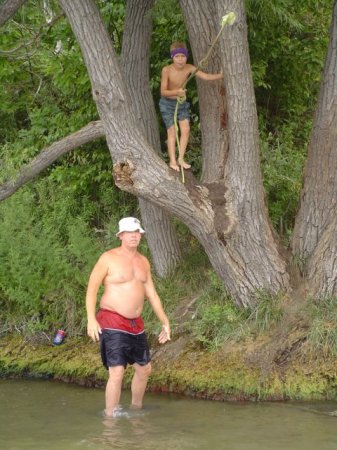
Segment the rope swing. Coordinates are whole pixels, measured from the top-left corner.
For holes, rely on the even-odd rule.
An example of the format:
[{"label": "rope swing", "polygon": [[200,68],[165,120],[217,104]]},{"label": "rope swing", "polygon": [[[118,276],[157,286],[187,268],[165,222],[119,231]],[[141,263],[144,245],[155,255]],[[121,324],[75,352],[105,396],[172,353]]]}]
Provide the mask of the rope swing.
[{"label": "rope swing", "polygon": [[[196,74],[200,70],[207,67],[210,57],[215,45],[219,39],[224,29],[227,24],[231,26],[235,22],[236,18],[236,14],[233,12],[231,12],[222,17],[221,27],[217,35],[213,41],[206,55],[198,64],[194,70],[189,76],[181,88],[184,90],[187,84]],[[176,145],[177,143],[179,157],[178,158],[178,162],[181,168],[182,182],[185,183],[185,178],[184,173],[183,162],[180,157],[180,153],[179,130],[177,120],[177,116],[179,104],[182,104],[186,99],[186,95],[184,96],[177,97],[177,101],[174,114],[174,123],[176,139]]]}]

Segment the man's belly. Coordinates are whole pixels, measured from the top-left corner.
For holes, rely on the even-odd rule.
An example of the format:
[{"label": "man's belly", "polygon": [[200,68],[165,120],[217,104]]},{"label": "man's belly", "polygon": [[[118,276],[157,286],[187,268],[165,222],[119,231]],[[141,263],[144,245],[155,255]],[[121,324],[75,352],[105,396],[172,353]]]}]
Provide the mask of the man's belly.
[{"label": "man's belly", "polygon": [[132,319],[141,315],[143,309],[144,301],[143,297],[139,298],[140,297],[135,297],[127,298],[123,297],[117,298],[110,296],[104,293],[100,302],[100,308],[103,309],[117,312],[119,314],[127,318]]}]

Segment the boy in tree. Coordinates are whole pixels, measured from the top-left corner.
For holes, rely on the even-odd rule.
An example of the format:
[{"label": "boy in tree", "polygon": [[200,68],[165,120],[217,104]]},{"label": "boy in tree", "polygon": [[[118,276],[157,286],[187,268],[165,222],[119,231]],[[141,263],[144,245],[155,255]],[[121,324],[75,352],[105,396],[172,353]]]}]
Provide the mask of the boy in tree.
[{"label": "boy in tree", "polygon": [[[161,75],[161,98],[159,104],[161,114],[167,130],[167,144],[169,160],[169,167],[179,172],[179,165],[186,169],[192,167],[184,159],[185,154],[189,138],[190,124],[189,104],[186,100],[186,89],[183,88],[184,84],[188,78],[197,68],[193,65],[187,63],[188,51],[184,42],[174,42],[170,48],[171,57],[173,61],[172,64],[163,67]],[[184,100],[178,104],[177,119],[180,130],[180,150],[177,163],[176,156],[176,133],[174,125],[174,115],[177,101],[177,97]],[[223,73],[211,74],[198,70],[195,75],[200,79],[209,81],[223,79]]]}]

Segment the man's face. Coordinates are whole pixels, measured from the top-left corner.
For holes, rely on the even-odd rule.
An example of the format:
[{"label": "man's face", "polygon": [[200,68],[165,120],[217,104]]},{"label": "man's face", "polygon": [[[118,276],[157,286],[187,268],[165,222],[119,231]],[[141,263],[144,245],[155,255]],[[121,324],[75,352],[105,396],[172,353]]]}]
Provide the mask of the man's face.
[{"label": "man's face", "polygon": [[176,66],[181,67],[182,67],[186,64],[187,60],[187,57],[183,54],[181,53],[177,53],[173,58],[173,62]]},{"label": "man's face", "polygon": [[137,231],[125,231],[119,234],[119,237],[123,245],[127,246],[128,247],[136,247],[138,246],[141,239],[141,234],[139,230],[135,230]]}]

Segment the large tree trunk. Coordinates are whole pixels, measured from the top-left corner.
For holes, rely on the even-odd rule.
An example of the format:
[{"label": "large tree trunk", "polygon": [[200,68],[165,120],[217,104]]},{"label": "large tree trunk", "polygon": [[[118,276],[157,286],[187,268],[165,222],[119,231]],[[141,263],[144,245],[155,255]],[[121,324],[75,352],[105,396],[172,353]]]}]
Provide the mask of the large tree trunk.
[{"label": "large tree trunk", "polygon": [[[228,113],[233,115],[229,122],[229,137],[230,149],[226,166],[226,185],[214,192],[211,185],[205,186],[188,180],[185,185],[181,183],[179,174],[172,174],[159,156],[155,154],[138,125],[114,50],[96,6],[89,0],[59,0],[78,39],[91,80],[93,93],[106,135],[114,166],[115,181],[119,187],[140,197],[148,199],[185,223],[204,247],[214,268],[224,281],[237,304],[248,305],[259,288],[274,292],[289,287],[284,264],[280,258],[268,223],[264,203],[259,161],[257,123],[254,94],[249,66],[248,47],[242,1],[237,10],[238,24],[227,31],[222,43],[223,66],[227,68]],[[219,1],[219,9],[223,7],[223,2]],[[239,219],[235,228],[235,216]]]},{"label": "large tree trunk", "polygon": [[264,196],[260,166],[259,143],[256,104],[250,65],[246,25],[246,20],[244,14],[244,1],[230,0],[222,1],[215,1],[220,25],[222,16],[231,11],[236,12],[237,20],[234,26],[225,29],[220,40],[225,79],[228,117],[228,128],[229,150],[225,168],[225,175],[226,185],[229,189],[227,197],[231,207],[238,219],[238,224],[233,233],[226,241],[226,263],[229,267],[228,276],[224,278],[226,285],[231,286],[236,283],[240,293],[247,291],[252,292],[257,289],[268,289],[273,292],[282,289],[289,290],[289,279],[283,259],[279,255],[276,243],[268,219]]},{"label": "large tree trunk", "polygon": [[335,215],[330,224],[325,230],[320,239],[309,261],[307,269],[308,283],[310,294],[322,300],[327,297],[336,296],[337,290],[337,242],[336,238],[337,228],[337,216]]},{"label": "large tree trunk", "polygon": [[337,90],[337,2],[335,1],[330,32],[330,39],[318,103],[315,114],[313,128],[308,150],[308,156],[304,176],[304,184],[301,197],[300,211],[297,215],[292,244],[294,254],[304,259],[307,263],[307,270],[309,287],[311,294],[317,296],[336,295],[337,291],[336,234],[337,192]]},{"label": "large tree trunk", "polygon": [[[149,66],[150,44],[152,29],[152,19],[151,12],[155,0],[128,0],[127,5],[122,48],[122,66],[130,93],[135,114],[140,128],[158,154],[160,153],[160,138],[155,109],[149,85]],[[147,200],[139,198],[139,204],[143,223],[147,232],[146,235],[156,272],[160,276],[167,276],[181,259],[181,252],[176,234],[170,222],[168,214],[162,209],[154,205]]]},{"label": "large tree trunk", "polygon": [[[223,179],[228,148],[227,129],[227,120],[225,90],[224,83],[219,81],[213,82],[207,82],[197,79],[202,141],[202,178],[203,182],[210,183],[216,182]],[[203,0],[179,0],[184,14],[187,29],[194,59],[195,67],[205,57],[219,29],[220,24],[216,22],[216,14],[214,2],[206,2]],[[216,73],[220,72],[221,66],[219,51],[219,46],[217,43],[210,57],[208,65],[204,70],[212,73]]]},{"label": "large tree trunk", "polygon": [[292,243],[294,253],[303,257],[309,257],[315,249],[322,235],[336,214],[337,196],[337,130],[336,126],[337,120],[337,28],[337,8],[335,2],[331,30],[329,47],[322,80],[318,103],[315,114],[313,128],[308,150],[308,157],[304,174],[304,184],[302,192],[300,208],[296,220]]},{"label": "large tree trunk", "polygon": [[[225,185],[229,190],[226,195],[228,208],[235,212],[238,224],[233,235],[226,240],[227,245],[225,255],[227,268],[223,274],[226,286],[238,285],[237,289],[244,291],[253,291],[260,288],[273,291],[288,287],[288,278],[284,263],[278,254],[276,245],[268,223],[261,178],[256,107],[250,65],[244,13],[242,2],[204,2],[200,0],[180,0],[187,23],[193,53],[198,62],[205,56],[220,27],[222,16],[231,11],[237,11],[239,25],[226,31],[226,41],[222,39],[224,56],[224,72],[226,79],[228,104],[223,104],[226,100],[224,89],[220,90],[209,83],[199,82],[198,89],[200,100],[200,110],[207,113],[201,115],[202,123],[204,166],[204,181],[211,182],[210,190],[221,189],[218,181],[226,175]],[[211,59],[218,60],[220,50],[217,45]],[[219,70],[219,62],[210,66],[214,70]],[[271,286],[264,284],[270,274]],[[232,116],[228,125],[227,111]],[[232,140],[228,148],[228,137]]]}]

